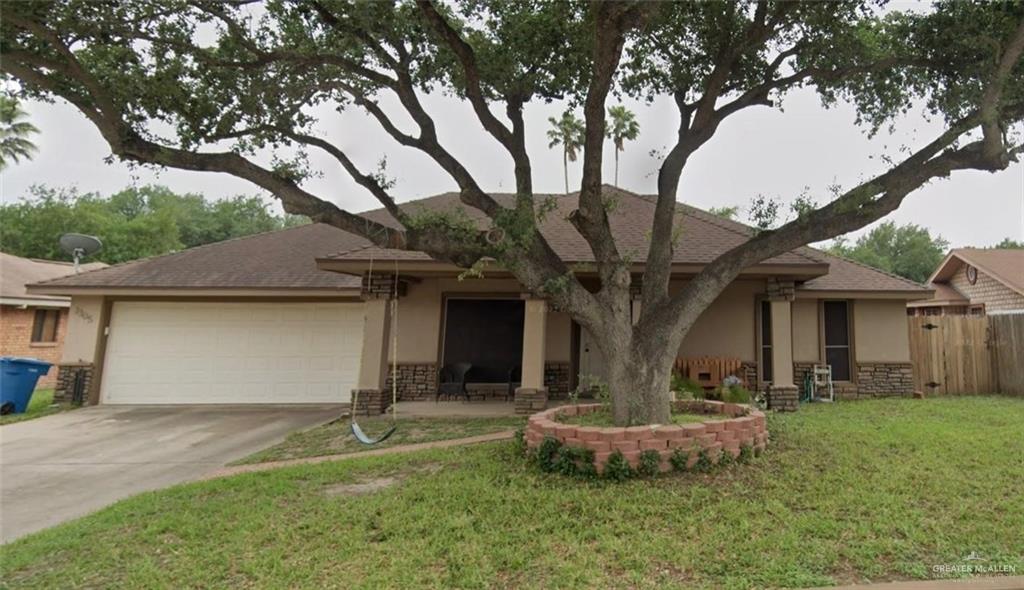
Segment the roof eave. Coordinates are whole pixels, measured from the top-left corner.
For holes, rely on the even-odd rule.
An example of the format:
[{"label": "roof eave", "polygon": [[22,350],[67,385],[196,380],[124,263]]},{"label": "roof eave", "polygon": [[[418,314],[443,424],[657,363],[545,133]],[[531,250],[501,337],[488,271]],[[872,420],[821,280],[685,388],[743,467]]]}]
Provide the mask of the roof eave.
[{"label": "roof eave", "polygon": [[[808,264],[760,264],[744,269],[740,274],[746,278],[761,276],[781,276],[798,280],[807,280],[826,275],[829,269],[828,263],[812,263]],[[372,262],[384,272],[417,273],[426,276],[455,274],[464,273],[466,269],[453,264],[434,260],[399,260],[396,264],[393,260],[379,261]],[[370,270],[371,260],[341,260],[334,258],[317,258],[316,263],[319,270],[359,276]],[[705,268],[705,264],[697,263],[674,263],[671,267],[672,275],[677,276],[695,275]],[[510,276],[509,271],[498,267],[484,272],[499,276]],[[631,268],[632,272],[644,272],[644,263],[634,263]],[[576,274],[583,276],[597,273],[587,270],[579,270]],[[593,265],[593,262],[575,262],[567,261],[567,264],[584,265]]]},{"label": "roof eave", "polygon": [[60,308],[65,308],[70,306],[70,302],[67,298],[47,297],[32,297],[28,296],[12,297],[4,296],[0,298],[0,305],[6,305],[22,307],[37,307]]},{"label": "roof eave", "polygon": [[355,287],[340,288],[322,287],[294,287],[290,288],[258,287],[176,287],[106,286],[98,285],[82,286],[28,285],[27,289],[32,293],[68,296],[139,296],[156,297],[160,296],[177,297],[321,297],[327,298],[358,297],[361,289]]},{"label": "roof eave", "polygon": [[834,290],[824,289],[806,289],[796,288],[795,295],[797,299],[825,299],[829,298],[844,299],[889,299],[911,301],[929,299],[934,295],[934,290],[868,290],[838,289]]}]

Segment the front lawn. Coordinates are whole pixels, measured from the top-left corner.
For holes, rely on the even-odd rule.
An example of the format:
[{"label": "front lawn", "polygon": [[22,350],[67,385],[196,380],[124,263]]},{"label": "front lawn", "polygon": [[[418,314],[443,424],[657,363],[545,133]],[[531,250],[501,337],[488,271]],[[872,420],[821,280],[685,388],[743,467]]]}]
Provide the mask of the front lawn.
[{"label": "front lawn", "polygon": [[[348,419],[342,420],[292,434],[283,442],[240,460],[236,464],[257,463],[307,457],[349,453],[400,445],[468,437],[515,429],[525,425],[525,417],[517,416],[496,417],[455,417],[399,418],[395,433],[384,442],[370,447],[361,444],[352,436]],[[360,427],[371,437],[377,436],[391,426],[390,418],[383,417],[357,418]]]},{"label": "front lawn", "polygon": [[257,588],[567,587],[728,588],[792,587],[939,576],[933,566],[956,565],[973,552],[990,565],[1012,566],[1024,573],[1024,435],[1024,399],[965,397],[927,400],[886,400],[805,406],[795,414],[769,416],[773,444],[759,460],[706,475],[688,474],[618,484],[582,481],[541,474],[512,455],[509,442],[304,466],[186,485],[129,499],[81,520],[24,538],[0,550],[0,577],[8,587]]},{"label": "front lawn", "polygon": [[0,417],[0,425],[8,424],[33,419],[71,409],[71,405],[61,404],[54,404],[53,399],[54,391],[51,389],[41,389],[34,392],[27,408],[25,412],[21,414],[11,414]]}]

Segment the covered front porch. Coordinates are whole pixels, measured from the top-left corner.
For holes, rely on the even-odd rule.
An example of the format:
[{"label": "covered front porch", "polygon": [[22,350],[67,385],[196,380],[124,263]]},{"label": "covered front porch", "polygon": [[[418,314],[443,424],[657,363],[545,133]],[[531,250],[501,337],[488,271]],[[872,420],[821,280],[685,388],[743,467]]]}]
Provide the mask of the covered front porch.
[{"label": "covered front porch", "polygon": [[[516,282],[505,280],[468,281],[464,283],[453,278],[419,277],[397,274],[364,278],[363,296],[365,308],[362,355],[357,389],[353,393],[353,411],[359,415],[374,415],[385,411],[395,398],[408,411],[449,416],[464,411],[469,415],[500,415],[509,410],[525,414],[546,408],[551,389],[564,398],[570,387],[568,348],[568,317],[551,311],[547,302],[515,289]],[[559,315],[558,327],[549,326],[549,317]],[[553,340],[562,350],[549,350],[548,344]],[[561,327],[565,328],[566,338],[560,337]]]},{"label": "covered front porch", "polygon": [[[582,381],[601,378],[605,361],[589,333],[543,299],[524,293],[517,281],[506,277],[468,278],[395,272],[364,279],[365,321],[363,327],[363,347],[358,385],[353,397],[355,413],[366,415],[383,413],[395,398],[403,407],[449,415],[465,406],[484,404],[482,412],[513,410],[526,415],[568,398]],[[771,382],[778,404],[796,405],[793,362],[793,289],[763,278],[749,278],[732,284],[696,323],[677,354],[683,360],[717,359],[751,389],[764,389]],[[634,301],[633,314],[639,314],[639,301]],[[451,369],[462,366],[461,376]]]}]

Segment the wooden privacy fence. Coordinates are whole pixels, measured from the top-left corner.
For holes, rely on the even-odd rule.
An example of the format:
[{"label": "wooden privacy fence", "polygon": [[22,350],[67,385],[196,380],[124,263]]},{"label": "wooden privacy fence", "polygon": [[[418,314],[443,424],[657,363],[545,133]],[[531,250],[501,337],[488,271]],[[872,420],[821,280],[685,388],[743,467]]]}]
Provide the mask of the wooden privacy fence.
[{"label": "wooden privacy fence", "polygon": [[1024,396],[1024,314],[988,315],[991,333],[991,351],[993,359],[994,372],[997,377],[997,390],[1002,394]]},{"label": "wooden privacy fence", "polygon": [[930,394],[969,394],[996,393],[1024,395],[1024,314],[983,316],[921,316],[908,318],[911,355],[915,390]]}]

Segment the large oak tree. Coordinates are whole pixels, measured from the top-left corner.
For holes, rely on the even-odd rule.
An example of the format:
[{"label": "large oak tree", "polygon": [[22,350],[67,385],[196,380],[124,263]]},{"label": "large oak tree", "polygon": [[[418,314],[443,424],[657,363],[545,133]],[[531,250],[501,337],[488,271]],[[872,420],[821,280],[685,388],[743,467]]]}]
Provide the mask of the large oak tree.
[{"label": "large oak tree", "polygon": [[[264,3],[181,0],[110,2],[69,1],[6,3],[0,31],[3,73],[17,80],[25,97],[68,100],[96,126],[118,159],[184,169],[224,172],[250,181],[277,196],[286,209],[361,235],[381,246],[415,250],[467,267],[490,257],[512,272],[525,287],[548,298],[594,334],[604,352],[616,423],[667,422],[669,368],[683,338],[701,313],[744,268],[798,246],[858,229],[896,209],[907,195],[932,180],[966,169],[999,171],[1016,158],[1024,101],[1024,8],[1020,2],[941,2],[924,11],[883,10],[873,2],[609,2],[502,0],[356,2],[340,0],[275,0]],[[814,87],[826,103],[843,100],[856,105],[861,125],[874,129],[909,109],[925,109],[946,128],[924,145],[909,146],[883,170],[844,190],[828,203],[719,256],[677,292],[669,292],[677,187],[689,158],[713,138],[722,122],[746,108],[783,105],[788,91]],[[631,276],[631,261],[618,248],[609,226],[608,203],[602,197],[602,155],[609,93],[618,91],[637,97],[671,96],[678,109],[677,134],[659,168],[657,205],[642,277]],[[588,291],[535,228],[545,207],[535,199],[524,109],[531,102],[558,99],[581,106],[586,127],[577,207],[569,219],[592,249],[601,288]],[[379,171],[360,169],[343,149],[326,139],[312,107],[325,105],[368,112],[398,143],[428,155],[457,184],[463,204],[481,210],[504,238],[444,216],[414,217],[398,207]],[[420,100],[428,92],[450,92],[469,102],[482,128],[507,152],[514,172],[516,199],[509,207],[498,203],[438,137],[437,124]],[[305,190],[302,161],[266,163],[265,152],[295,147],[326,152],[403,224],[399,229],[376,224]],[[635,326],[630,319],[630,283],[642,278],[642,313]],[[380,104],[394,96],[413,125],[402,124]]]}]

